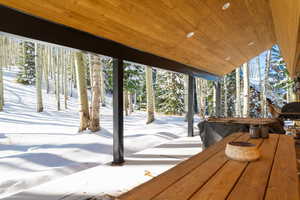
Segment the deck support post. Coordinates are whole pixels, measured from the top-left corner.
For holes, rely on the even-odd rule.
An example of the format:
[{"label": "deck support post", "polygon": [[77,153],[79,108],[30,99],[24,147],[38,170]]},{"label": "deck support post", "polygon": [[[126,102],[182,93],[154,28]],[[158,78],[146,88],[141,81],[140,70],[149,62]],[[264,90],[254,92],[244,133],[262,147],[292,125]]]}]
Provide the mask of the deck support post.
[{"label": "deck support post", "polygon": [[114,58],[113,61],[113,164],[116,165],[122,164],[124,161],[124,145],[123,141],[124,137],[124,131],[123,110],[123,70],[124,72],[123,64],[123,60]]},{"label": "deck support post", "polygon": [[216,81],[215,84],[216,94],[216,98],[215,103],[216,103],[215,107],[216,109],[216,117],[221,117],[221,86],[219,81]]},{"label": "deck support post", "polygon": [[194,93],[195,95],[194,91],[195,87],[194,88],[195,81],[194,77],[190,75],[189,74],[188,83],[188,111],[187,115],[188,127],[188,136],[190,137],[194,136]]}]

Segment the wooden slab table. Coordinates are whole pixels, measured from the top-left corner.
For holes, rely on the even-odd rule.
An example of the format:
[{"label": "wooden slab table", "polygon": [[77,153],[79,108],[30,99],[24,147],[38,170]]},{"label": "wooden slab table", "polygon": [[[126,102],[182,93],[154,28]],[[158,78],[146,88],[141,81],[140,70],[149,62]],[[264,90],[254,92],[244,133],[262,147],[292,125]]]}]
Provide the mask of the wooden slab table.
[{"label": "wooden slab table", "polygon": [[[296,165],[295,145],[292,137],[284,135],[275,134],[271,134],[269,139],[250,139],[248,133],[236,133],[229,136],[202,152],[179,164],[173,168],[145,183],[120,196],[118,199],[123,200],[208,200],[222,199],[239,200],[256,200],[260,199],[273,200],[299,200],[298,181]],[[231,141],[248,141],[258,145],[261,153],[261,158],[253,162],[241,162],[230,160],[225,156],[224,151],[226,144]]]}]

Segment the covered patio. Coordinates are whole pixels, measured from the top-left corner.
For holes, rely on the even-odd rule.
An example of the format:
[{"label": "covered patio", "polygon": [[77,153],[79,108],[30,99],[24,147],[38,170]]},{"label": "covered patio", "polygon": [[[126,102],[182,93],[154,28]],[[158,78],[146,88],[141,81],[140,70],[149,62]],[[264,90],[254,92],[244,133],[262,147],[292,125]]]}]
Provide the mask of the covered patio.
[{"label": "covered patio", "polygon": [[[300,69],[300,1],[294,0],[256,0],[234,1],[213,0],[189,1],[122,1],[116,0],[94,1],[87,0],[63,1],[28,0],[24,1],[12,0],[0,0],[0,16],[2,20],[0,27],[0,31],[7,33],[90,52],[113,57],[113,161],[112,165],[130,165],[124,154],[123,132],[124,127],[123,112],[123,61],[129,61],[182,73],[189,75],[188,88],[188,110],[187,117],[188,127],[187,136],[194,136],[194,114],[195,76],[216,81],[216,115],[221,117],[221,95],[219,78],[235,69],[274,45],[278,44],[288,69],[291,78],[299,77]],[[291,138],[285,140],[288,150],[283,150],[293,157],[289,161],[290,170],[287,174],[296,178],[296,158],[294,146]],[[298,177],[296,182],[289,181],[287,177],[282,177],[283,182],[292,185],[285,185],[293,190],[279,199],[299,199],[298,188]],[[272,136],[271,147],[264,145],[264,141],[257,141],[265,153],[272,151],[274,156],[280,139],[290,136]],[[146,183],[141,190],[133,190],[133,197],[126,194],[120,199],[141,199],[143,195],[140,191],[148,190]],[[189,199],[197,192],[204,190],[208,186],[204,184],[195,190],[177,199]],[[161,191],[143,199],[175,199],[172,195],[160,196]],[[209,149],[197,155],[203,157],[210,152],[218,153],[226,145],[225,141],[221,141],[223,145],[215,150]],[[228,199],[235,185],[234,181],[232,188],[227,188],[225,196],[218,197],[220,199]],[[266,192],[253,199],[275,199]],[[180,178],[173,180],[167,187],[174,184],[179,184]],[[246,142],[250,139],[241,136]],[[261,186],[267,188],[269,184]],[[15,198],[22,199],[22,195]],[[265,173],[271,173],[270,169]]]}]

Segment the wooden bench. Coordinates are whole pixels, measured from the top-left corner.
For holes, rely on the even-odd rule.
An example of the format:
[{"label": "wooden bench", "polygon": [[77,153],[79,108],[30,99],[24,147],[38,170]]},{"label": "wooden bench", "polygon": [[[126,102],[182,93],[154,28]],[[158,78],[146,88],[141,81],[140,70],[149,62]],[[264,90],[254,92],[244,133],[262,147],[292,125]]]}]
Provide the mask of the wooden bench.
[{"label": "wooden bench", "polygon": [[[202,152],[179,164],[173,168],[145,183],[120,196],[118,199],[123,200],[188,200],[224,199],[237,200],[275,199],[282,200],[299,200],[298,181],[296,165],[295,147],[293,138],[289,136],[276,134],[271,134],[269,139],[250,139],[248,134],[244,133],[236,133],[229,136]],[[249,141],[258,145],[262,155],[258,161],[250,162],[241,162],[230,160],[225,156],[224,151],[226,144],[231,141]]]}]

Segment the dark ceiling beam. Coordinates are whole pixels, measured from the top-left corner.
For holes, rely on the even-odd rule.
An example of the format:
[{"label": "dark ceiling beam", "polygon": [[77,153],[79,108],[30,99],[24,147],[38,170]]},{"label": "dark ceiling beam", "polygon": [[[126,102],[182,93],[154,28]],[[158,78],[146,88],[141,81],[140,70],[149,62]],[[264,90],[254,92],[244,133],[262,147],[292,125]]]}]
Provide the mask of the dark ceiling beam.
[{"label": "dark ceiling beam", "polygon": [[187,74],[198,77],[201,77],[210,80],[217,80],[218,76],[208,72],[168,59],[135,49],[110,40],[106,39],[72,28],[23,13],[11,8],[9,8],[0,4],[0,19],[2,19],[0,25],[0,31],[42,41],[86,51],[92,52],[120,59],[169,70]]}]

